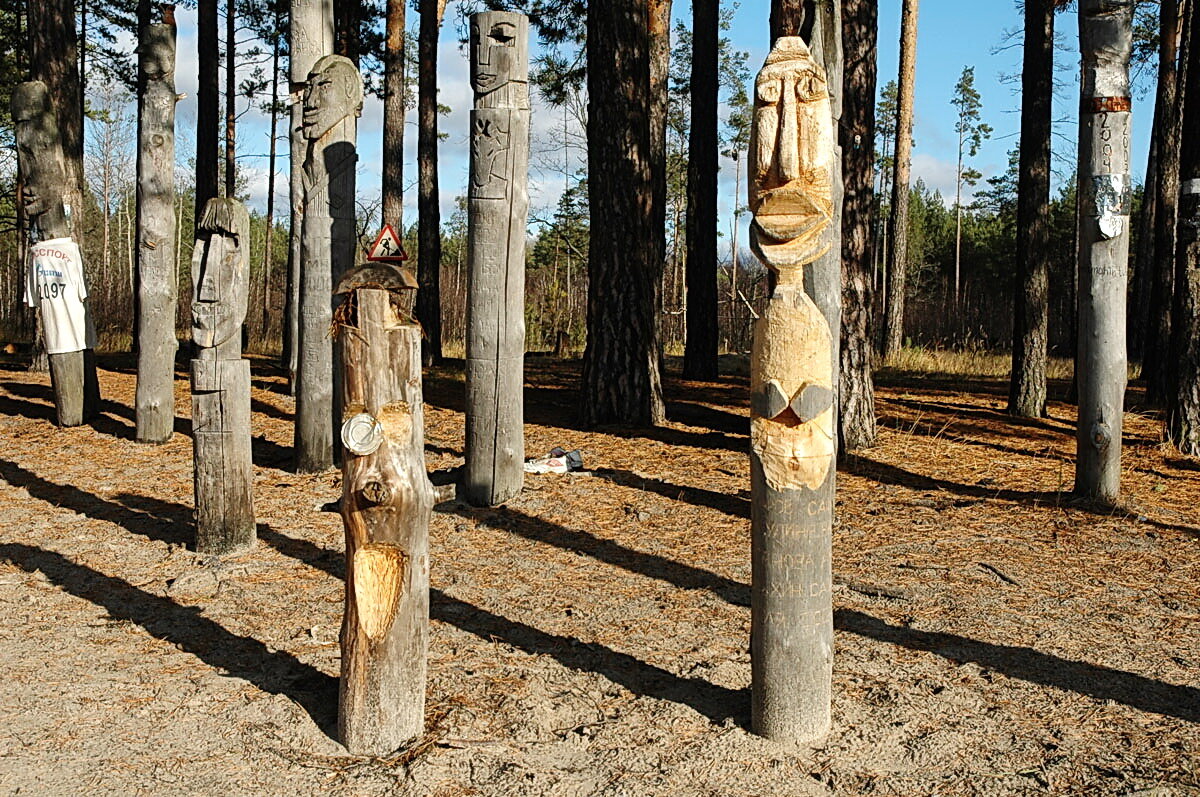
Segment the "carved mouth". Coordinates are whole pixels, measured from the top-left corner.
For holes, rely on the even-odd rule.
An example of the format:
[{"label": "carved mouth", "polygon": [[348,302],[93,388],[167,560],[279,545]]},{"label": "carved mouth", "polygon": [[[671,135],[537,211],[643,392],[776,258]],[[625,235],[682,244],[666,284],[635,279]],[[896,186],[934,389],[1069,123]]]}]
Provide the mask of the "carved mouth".
[{"label": "carved mouth", "polygon": [[475,82],[482,87],[489,87],[496,82],[498,77],[496,73],[488,73],[478,72],[475,77]]},{"label": "carved mouth", "polygon": [[780,241],[794,239],[823,225],[829,221],[831,216],[829,209],[823,208],[807,193],[788,188],[762,192],[755,214],[755,223],[759,230],[770,237]]}]

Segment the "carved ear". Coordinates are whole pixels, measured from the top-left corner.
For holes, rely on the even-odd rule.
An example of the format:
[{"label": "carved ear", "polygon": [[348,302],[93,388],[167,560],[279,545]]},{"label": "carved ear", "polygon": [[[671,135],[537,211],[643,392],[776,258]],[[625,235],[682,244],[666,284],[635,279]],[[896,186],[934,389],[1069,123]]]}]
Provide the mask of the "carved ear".
[{"label": "carved ear", "polygon": [[769,379],[758,392],[752,395],[752,408],[757,415],[764,418],[774,418],[786,409],[789,403],[788,397],[777,380]]},{"label": "carved ear", "polygon": [[832,406],[834,395],[831,389],[820,385],[807,384],[791,399],[790,406],[801,422],[809,422]]}]

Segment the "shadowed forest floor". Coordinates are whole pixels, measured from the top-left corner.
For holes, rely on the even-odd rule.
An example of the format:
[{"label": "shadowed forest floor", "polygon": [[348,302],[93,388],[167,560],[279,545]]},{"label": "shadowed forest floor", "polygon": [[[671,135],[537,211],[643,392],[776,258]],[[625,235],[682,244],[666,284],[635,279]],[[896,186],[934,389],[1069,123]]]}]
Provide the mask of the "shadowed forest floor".
[{"label": "shadowed forest floor", "polygon": [[[340,496],[338,472],[303,477],[288,472],[294,404],[277,372],[255,364],[253,426],[259,546],[249,554],[216,561],[191,553],[192,465],[187,381],[177,373],[177,434],[161,447],[133,442],[133,376],[128,358],[101,358],[105,414],[90,427],[56,429],[48,378],[0,361],[0,692],[0,793],[243,794],[896,794],[1021,793],[1200,794],[1200,466],[1161,447],[1157,417],[1127,414],[1122,511],[1097,512],[1069,501],[1074,455],[1073,407],[1053,402],[1048,420],[1018,422],[1004,415],[1005,382],[885,372],[878,395],[882,442],[840,470],[835,553],[834,731],[818,746],[790,751],[749,735],[749,477],[745,378],[699,383],[668,379],[670,424],[654,430],[581,431],[574,418],[578,365],[530,357],[527,368],[527,454],[580,447],[587,474],[527,476],[525,493],[501,508],[478,511],[449,500],[436,508],[431,526],[431,629],[426,739],[409,753],[388,760],[351,758],[329,735],[334,731],[344,546],[340,517],[321,508]],[[462,371],[435,368],[426,381],[427,460],[436,482],[462,462]]]}]

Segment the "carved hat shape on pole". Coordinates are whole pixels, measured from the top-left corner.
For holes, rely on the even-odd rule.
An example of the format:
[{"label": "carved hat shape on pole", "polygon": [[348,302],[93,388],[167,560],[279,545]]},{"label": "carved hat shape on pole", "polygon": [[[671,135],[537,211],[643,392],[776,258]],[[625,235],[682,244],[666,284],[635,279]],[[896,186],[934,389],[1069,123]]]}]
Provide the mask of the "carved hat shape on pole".
[{"label": "carved hat shape on pole", "polygon": [[208,201],[199,225],[199,235],[194,248],[192,271],[194,294],[193,311],[193,340],[200,348],[215,348],[239,335],[247,312],[249,268],[249,217],[245,206],[239,201],[218,197]]},{"label": "carved hat shape on pole", "polygon": [[363,86],[360,72],[350,59],[337,55],[327,55],[317,61],[310,72],[304,94],[302,123],[305,137],[311,140],[319,139],[346,117],[361,115],[363,100]]},{"label": "carved hat shape on pole", "polygon": [[833,133],[829,94],[824,69],[815,62],[807,45],[798,37],[779,37],[756,78],[755,107],[749,152],[749,207],[754,216],[751,232],[751,247],[764,264],[780,273],[781,281],[789,281],[789,269],[799,278],[800,267],[817,259],[830,246],[825,235],[833,217],[832,174]]},{"label": "carved hat shape on pole", "polygon": [[526,83],[528,73],[528,48],[523,44],[528,38],[528,17],[515,12],[486,12],[473,15],[471,21],[471,82],[476,95],[485,95],[505,86],[511,82]]},{"label": "carved hat shape on pole", "polygon": [[56,117],[52,110],[47,86],[39,80],[18,84],[13,90],[11,101],[11,111],[14,124],[14,137],[25,180],[23,199],[29,217],[37,217],[48,211],[52,203],[61,200],[60,192],[65,188],[65,170]]}]

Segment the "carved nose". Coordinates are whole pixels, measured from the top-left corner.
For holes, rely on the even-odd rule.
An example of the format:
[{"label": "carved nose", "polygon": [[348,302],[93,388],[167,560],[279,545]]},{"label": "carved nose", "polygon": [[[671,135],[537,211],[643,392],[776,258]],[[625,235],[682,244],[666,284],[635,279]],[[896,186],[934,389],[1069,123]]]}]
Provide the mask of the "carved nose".
[{"label": "carved nose", "polygon": [[778,138],[778,165],[780,176],[785,183],[800,178],[800,168],[798,140],[799,134],[794,79],[785,76],[782,80],[780,110],[780,126]]}]

